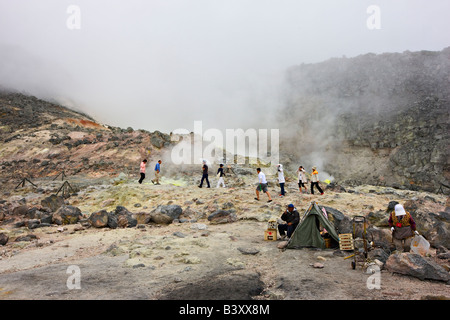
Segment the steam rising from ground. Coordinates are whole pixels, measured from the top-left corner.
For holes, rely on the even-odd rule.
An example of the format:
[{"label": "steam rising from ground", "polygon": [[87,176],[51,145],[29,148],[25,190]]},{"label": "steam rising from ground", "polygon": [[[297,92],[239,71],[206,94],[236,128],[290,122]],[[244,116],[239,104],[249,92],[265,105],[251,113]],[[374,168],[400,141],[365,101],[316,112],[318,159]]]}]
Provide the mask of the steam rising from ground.
[{"label": "steam rising from ground", "polygon": [[[37,1],[27,0],[19,2],[0,0],[0,86],[26,92],[41,98],[56,100],[65,105],[84,112],[104,124],[170,133],[180,127],[193,131],[194,121],[201,120],[206,128],[229,129],[280,129],[281,142],[292,156],[288,161],[295,167],[301,164],[308,168],[315,165],[320,169],[333,152],[326,149],[335,142],[327,128],[332,128],[339,111],[352,106],[336,100],[330,109],[330,101],[312,100],[310,94],[288,92],[284,80],[286,70],[293,65],[324,61],[332,57],[355,56],[367,53],[397,52],[423,50],[440,50],[450,44],[448,13],[450,9],[450,1],[430,2],[422,0],[398,1],[377,0],[381,15],[381,30],[367,29],[368,8],[373,2],[356,0],[326,0],[318,2],[292,0],[270,1],[251,0],[245,1],[176,0],[128,1],[77,1],[81,16],[80,29],[69,30],[66,23],[69,16],[67,9],[72,2],[48,0]],[[313,90],[317,84],[306,77],[301,85]],[[334,86],[329,86],[330,96],[337,97]],[[343,90],[359,90],[357,86]],[[322,170],[322,179],[328,177]]]}]

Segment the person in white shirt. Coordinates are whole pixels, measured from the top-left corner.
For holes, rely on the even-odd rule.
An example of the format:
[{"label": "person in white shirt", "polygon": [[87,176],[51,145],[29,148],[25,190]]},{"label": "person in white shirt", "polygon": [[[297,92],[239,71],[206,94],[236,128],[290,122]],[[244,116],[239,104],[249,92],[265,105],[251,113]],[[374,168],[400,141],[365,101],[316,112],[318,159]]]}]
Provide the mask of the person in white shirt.
[{"label": "person in white shirt", "polygon": [[300,192],[301,194],[302,192],[302,186],[307,192],[307,186],[306,188],[307,182],[306,172],[303,167],[304,166],[300,166],[298,170],[297,169],[298,179],[298,184]]},{"label": "person in white shirt", "polygon": [[269,198],[268,202],[271,202],[272,200],[270,193],[268,192],[266,176],[265,175],[261,170],[260,168],[257,168],[258,178],[259,181],[256,190],[256,196],[255,200],[259,200],[260,191],[266,193]]},{"label": "person in white shirt", "polygon": [[284,175],[283,168],[282,164],[278,164],[277,166],[278,176],[278,181],[281,189],[280,194],[279,196],[282,197],[285,195],[285,188],[284,190],[285,180]]}]

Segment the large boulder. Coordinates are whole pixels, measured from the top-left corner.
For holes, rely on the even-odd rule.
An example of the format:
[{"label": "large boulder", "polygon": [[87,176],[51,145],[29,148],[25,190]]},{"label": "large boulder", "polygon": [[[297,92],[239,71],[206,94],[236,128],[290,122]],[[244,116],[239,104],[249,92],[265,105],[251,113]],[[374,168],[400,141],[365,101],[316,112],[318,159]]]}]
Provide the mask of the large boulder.
[{"label": "large boulder", "polygon": [[133,227],[137,225],[137,221],[127,209],[119,205],[114,212],[109,212],[105,210],[102,210],[92,213],[88,219],[91,225],[97,228],[101,228],[108,227],[114,229],[119,228]]},{"label": "large boulder", "polygon": [[179,217],[183,212],[181,206],[177,205],[160,205],[152,212],[156,212],[164,214],[170,217],[174,220],[175,219],[179,219]]},{"label": "large boulder", "polygon": [[368,241],[373,241],[374,245],[374,247],[382,248],[384,250],[388,251],[393,248],[391,247],[393,246],[392,241],[392,233],[389,229],[383,228],[379,228],[375,226],[369,226],[367,230],[367,237]]},{"label": "large boulder", "polygon": [[13,206],[12,210],[12,214],[16,216],[25,216],[27,213],[29,209],[27,205],[16,205],[18,206]]},{"label": "large boulder", "polygon": [[332,223],[339,234],[352,233],[353,229],[352,228],[352,222],[350,218],[346,216],[341,212],[333,208],[325,206],[322,207],[326,210],[328,216],[328,220]]},{"label": "large boulder", "polygon": [[80,209],[76,207],[69,205],[63,205],[53,214],[52,218],[52,222],[59,225],[72,224],[77,224],[81,217],[82,219],[82,214]]},{"label": "large boulder", "polygon": [[388,271],[401,274],[415,277],[424,280],[428,279],[429,280],[443,281],[446,282],[450,280],[449,272],[439,265],[432,260],[425,258],[419,254],[409,253],[399,253],[390,255],[390,256],[386,262],[385,267]]},{"label": "large boulder", "polygon": [[380,211],[372,212],[371,212],[365,216],[369,224],[378,227],[385,227],[385,228],[389,227],[389,222],[388,224],[390,214],[385,211],[381,210]]},{"label": "large boulder", "polygon": [[[114,212],[114,214],[117,219],[117,226],[122,228],[131,227],[135,227],[137,224],[137,219],[133,217],[133,213],[132,213],[122,206],[117,206]],[[110,217],[111,220],[115,219],[113,218],[115,217]]]},{"label": "large boulder", "polygon": [[0,245],[6,245],[9,239],[8,235],[4,233],[0,233]]},{"label": "large boulder", "polygon": [[102,210],[100,211],[99,211],[92,213],[88,219],[91,225],[97,228],[103,228],[108,226],[108,222],[109,214],[106,210]]},{"label": "large boulder", "polygon": [[60,207],[64,205],[64,198],[61,196],[52,195],[48,197],[47,197],[42,200],[41,201],[41,206],[49,208],[50,210],[54,212],[58,210]]},{"label": "large boulder", "polygon": [[179,219],[180,216],[183,212],[181,206],[177,205],[160,205],[150,213],[150,221],[159,224],[168,224],[172,223],[174,219]]},{"label": "large boulder", "polygon": [[230,210],[218,210],[214,212],[210,215],[208,217],[208,221],[213,224],[220,224],[229,223],[237,221],[237,216],[235,212],[236,211],[232,209]]},{"label": "large boulder", "polygon": [[159,212],[151,212],[150,215],[150,222],[152,222],[158,224],[169,224],[173,222],[173,219],[167,215]]},{"label": "large boulder", "polygon": [[137,221],[138,224],[147,224],[151,221],[151,217],[150,213],[143,212],[139,212],[132,215]]},{"label": "large boulder", "polygon": [[425,238],[429,241],[431,246],[437,248],[441,246],[450,249],[450,223],[442,221],[437,221],[435,225],[423,234]]}]

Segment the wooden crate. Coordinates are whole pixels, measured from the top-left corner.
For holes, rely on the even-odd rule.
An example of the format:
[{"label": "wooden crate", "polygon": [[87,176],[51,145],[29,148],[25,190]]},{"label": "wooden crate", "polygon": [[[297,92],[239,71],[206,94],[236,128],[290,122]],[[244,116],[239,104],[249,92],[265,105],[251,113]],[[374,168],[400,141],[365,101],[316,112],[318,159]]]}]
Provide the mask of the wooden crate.
[{"label": "wooden crate", "polygon": [[354,245],[353,238],[351,233],[347,233],[349,234],[339,234],[339,244],[340,250],[344,250],[345,251],[350,250],[354,250]]},{"label": "wooden crate", "polygon": [[277,230],[275,229],[267,229],[269,230],[265,230],[264,236],[264,240],[269,241],[273,241],[277,240]]}]

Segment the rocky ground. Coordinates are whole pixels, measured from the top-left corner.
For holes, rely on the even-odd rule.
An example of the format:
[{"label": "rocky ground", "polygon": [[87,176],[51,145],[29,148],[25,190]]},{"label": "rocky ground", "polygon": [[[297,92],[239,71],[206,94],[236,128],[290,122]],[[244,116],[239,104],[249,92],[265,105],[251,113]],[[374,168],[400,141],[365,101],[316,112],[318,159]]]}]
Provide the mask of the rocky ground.
[{"label": "rocky ground", "polygon": [[[216,181],[214,174],[210,175],[212,188],[198,188],[201,169],[195,165],[171,166],[171,149],[176,143],[171,134],[113,127],[97,123],[90,117],[55,104],[17,93],[5,93],[0,92],[0,299],[16,300],[21,299],[128,299],[175,300],[189,299],[322,300],[329,299],[350,300],[449,299],[450,204],[447,195],[423,192],[400,186],[396,188],[362,185],[362,179],[343,185],[335,181],[327,186],[324,195],[299,194],[295,180],[295,170],[285,168],[288,194],[279,199],[274,166],[261,165],[269,180],[273,202],[267,203],[267,195],[262,195],[260,201],[255,200],[256,165],[234,165],[225,180],[228,188],[215,189]],[[378,271],[370,273],[360,264],[355,271],[351,267],[351,253],[334,248],[320,250],[311,248],[283,249],[283,241],[264,241],[264,233],[270,218],[279,218],[289,203],[293,203],[302,215],[313,200],[325,208],[338,233],[352,233],[352,216],[362,215],[367,218],[369,236],[374,245],[369,254],[370,261],[378,263]],[[391,245],[387,210],[392,209],[394,201],[401,202],[416,219],[419,231],[432,245],[426,256],[411,253],[395,254]],[[159,158],[163,161],[161,186],[150,183],[153,166]],[[142,185],[137,184],[139,164],[144,157],[149,160],[148,174]],[[373,163],[364,158],[360,163]],[[213,164],[211,172],[218,170]]]},{"label": "rocky ground", "polygon": [[[388,188],[367,186],[327,189],[323,196],[299,193],[294,183],[288,183],[288,194],[283,198],[278,197],[278,186],[271,184],[270,191],[274,200],[268,204],[265,194],[256,202],[252,177],[239,181],[233,176],[227,179],[231,187],[215,189],[215,179],[211,178],[213,188],[198,188],[196,178],[184,180],[163,177],[161,185],[153,185],[148,177],[141,186],[137,182],[137,177],[123,175],[115,178],[101,178],[90,176],[66,178],[76,191],[64,200],[64,206],[72,206],[79,209],[77,221],[72,221],[57,210],[44,207],[42,201],[58,191],[63,180],[41,179],[32,180],[36,187],[28,183],[14,190],[15,181],[0,197],[1,219],[0,232],[7,241],[0,249],[0,299],[93,299],[226,300],[230,299],[281,300],[344,300],[449,299],[449,256],[445,244],[448,239],[448,219],[444,222],[448,196]],[[352,258],[344,259],[353,253],[336,248],[321,250],[312,248],[294,249],[280,249],[281,241],[264,241],[264,232],[271,217],[279,218],[288,203],[293,203],[302,215],[312,201],[340,212],[346,217],[347,225],[353,215],[365,215],[375,236],[375,248],[370,253],[370,257],[382,260],[378,286],[370,289],[374,274],[368,273],[358,264],[356,271],[351,268]],[[388,229],[385,225],[386,210],[391,201],[398,201],[413,210],[418,219],[424,212],[445,224],[447,236],[437,236],[431,225],[425,231],[433,245],[427,257],[423,257],[427,271],[418,275],[411,272],[407,274],[395,268],[388,242]],[[94,218],[94,213],[118,212],[118,207],[126,211],[128,221],[116,220],[117,224],[101,226],[101,213]],[[183,211],[168,219],[173,212],[164,212],[163,208],[179,208]],[[79,290],[75,279],[75,275],[79,275]],[[46,214],[52,214],[52,219],[46,220]],[[426,228],[425,223],[419,223],[420,228]]]}]

